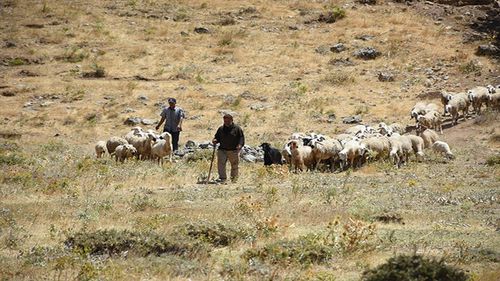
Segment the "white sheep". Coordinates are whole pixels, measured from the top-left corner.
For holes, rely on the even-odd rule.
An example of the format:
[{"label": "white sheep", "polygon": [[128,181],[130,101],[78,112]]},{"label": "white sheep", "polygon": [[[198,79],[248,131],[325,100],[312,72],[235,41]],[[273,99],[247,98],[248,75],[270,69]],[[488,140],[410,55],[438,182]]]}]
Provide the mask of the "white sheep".
[{"label": "white sheep", "polygon": [[137,154],[137,151],[135,147],[129,144],[123,144],[125,145],[120,145],[116,147],[115,152],[114,150],[115,159],[117,162],[119,161],[123,163],[126,159],[130,158]]},{"label": "white sheep", "polygon": [[443,90],[440,94],[440,100],[443,106],[443,117],[446,113],[446,108],[445,108],[448,103],[451,99],[453,95],[451,93],[444,91]]},{"label": "white sheep", "polygon": [[409,156],[413,151],[412,143],[410,138],[406,136],[402,136],[398,134],[393,134],[389,139],[390,144],[391,146],[391,150],[389,154],[390,158],[397,167],[399,168],[403,163],[407,163],[409,159]]},{"label": "white sheep", "polygon": [[476,114],[480,114],[481,108],[484,103],[485,105],[489,103],[489,98],[490,94],[494,91],[493,87],[489,85],[488,87],[477,86],[467,92],[469,102],[472,104],[473,109]]},{"label": "white sheep", "polygon": [[449,159],[454,159],[455,157],[451,151],[449,146],[446,142],[440,141],[436,141],[432,146],[433,151],[434,151],[439,154],[443,154]]},{"label": "white sheep", "polygon": [[[436,111],[431,111],[429,112],[428,112],[424,115],[420,115],[417,117],[418,127],[423,126],[429,128],[433,128],[440,131],[441,135],[442,133],[442,120],[440,114]],[[447,107],[450,105],[448,103]]]},{"label": "white sheep", "polygon": [[315,139],[311,141],[312,152],[315,163],[314,168],[317,169],[321,161],[325,160],[329,160],[331,165],[331,170],[334,171],[334,165],[335,161],[339,159],[338,153],[343,149],[342,145],[339,140],[327,137],[320,140]]},{"label": "white sheep", "polygon": [[107,150],[110,155],[113,154],[117,146],[121,145],[128,144],[127,140],[124,139],[120,137],[113,136],[106,142],[106,146]]},{"label": "white sheep", "polygon": [[422,160],[423,160],[424,154],[424,141],[422,137],[414,135],[405,135],[406,137],[410,139],[412,145],[413,153],[415,154],[417,161]]},{"label": "white sheep", "polygon": [[105,155],[106,149],[106,142],[102,141],[98,141],[95,146],[96,157],[99,158],[101,158],[104,153]]},{"label": "white sheep", "polygon": [[163,132],[158,139],[156,139],[151,148],[151,155],[152,157],[157,159],[158,163],[159,164],[163,165],[163,158],[166,156],[170,157],[169,158],[169,162],[172,162],[172,152],[173,152],[172,148],[171,135],[167,132]]},{"label": "white sheep", "polygon": [[464,112],[463,113],[463,118],[465,119],[468,112],[468,109],[470,102],[467,96],[463,96],[465,95],[465,93],[461,93],[452,97],[448,104],[445,108],[446,112],[451,114],[452,118],[452,123],[454,124],[458,124],[459,112],[460,111]]},{"label": "white sheep", "polygon": [[493,109],[500,109],[500,93],[497,93],[489,95],[489,99],[488,106]]},{"label": "white sheep", "polygon": [[312,169],[314,164],[314,158],[312,154],[312,148],[309,146],[304,146],[300,140],[293,140],[290,142],[291,156],[291,162],[294,167],[295,171],[303,171],[307,169]]},{"label": "white sheep", "polygon": [[151,158],[151,148],[153,137],[145,132],[139,127],[135,127],[125,136],[125,140],[136,148],[137,152],[136,158],[144,160]]},{"label": "white sheep", "polygon": [[347,164],[350,164],[350,167],[354,169],[361,166],[364,155],[366,151],[366,147],[359,142],[354,140],[350,140],[345,144],[343,149],[339,153],[339,157],[341,161],[341,168],[343,169],[347,167]]},{"label": "white sheep", "polygon": [[439,140],[439,138],[438,133],[433,130],[422,126],[418,129],[417,130],[417,135],[419,136],[423,139],[424,143],[424,148],[430,148],[435,141]]},{"label": "white sheep", "polygon": [[385,158],[389,156],[390,149],[390,145],[389,138],[385,136],[381,136],[383,137],[372,137],[365,139],[361,140],[361,144],[365,147],[366,147],[367,153],[367,158],[376,160]]},{"label": "white sheep", "polygon": [[414,106],[411,111],[410,116],[411,119],[414,118],[416,122],[419,115],[423,115],[427,112],[426,111],[427,104],[423,102],[417,102]]}]

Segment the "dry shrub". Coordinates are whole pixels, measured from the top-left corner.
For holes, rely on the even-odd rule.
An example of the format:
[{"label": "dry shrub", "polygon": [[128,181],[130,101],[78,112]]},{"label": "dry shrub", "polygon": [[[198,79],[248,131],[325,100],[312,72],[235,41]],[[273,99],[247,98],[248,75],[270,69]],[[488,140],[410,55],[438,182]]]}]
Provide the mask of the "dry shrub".
[{"label": "dry shrub", "polygon": [[224,247],[229,245],[233,243],[238,240],[242,239],[246,237],[248,231],[238,226],[233,226],[220,223],[199,222],[197,223],[189,223],[181,226],[178,230],[179,234],[197,240],[208,243],[216,247]]}]

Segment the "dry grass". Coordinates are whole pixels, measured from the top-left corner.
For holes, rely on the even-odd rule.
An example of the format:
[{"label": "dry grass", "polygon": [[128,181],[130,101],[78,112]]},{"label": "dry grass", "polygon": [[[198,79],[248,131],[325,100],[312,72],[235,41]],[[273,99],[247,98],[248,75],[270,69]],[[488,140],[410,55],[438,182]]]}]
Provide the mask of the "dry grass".
[{"label": "dry grass", "polygon": [[[5,1],[0,9],[0,59],[22,59],[8,66],[0,66],[0,85],[16,93],[13,97],[2,96],[0,140],[0,277],[12,280],[34,279],[187,280],[223,279],[228,280],[358,280],[365,268],[381,264],[393,254],[412,251],[444,258],[473,273],[475,280],[496,280],[498,260],[497,203],[498,165],[483,165],[498,146],[495,118],[478,127],[468,122],[446,131],[445,138],[456,152],[457,160],[448,163],[429,153],[427,161],[396,170],[386,163],[374,163],[358,171],[338,174],[320,173],[290,174],[286,168],[266,169],[259,164],[242,164],[240,182],[228,186],[196,185],[197,179],[207,173],[209,160],[180,161],[160,167],[151,162],[130,161],[120,165],[108,158],[98,160],[93,157],[94,142],[128,132],[123,120],[133,115],[158,120],[159,103],[174,95],[191,119],[186,120],[180,142],[209,140],[220,123],[220,109],[237,111],[236,121],[244,127],[248,144],[255,146],[266,141],[278,146],[294,131],[313,131],[331,135],[345,130],[340,117],[360,113],[368,124],[382,120],[409,124],[408,111],[420,93],[426,91],[424,70],[440,63],[447,66],[450,87],[464,87],[478,83],[464,73],[471,61],[480,62],[482,75],[495,68],[495,62],[473,56],[473,46],[463,44],[460,36],[435,24],[404,5],[384,3],[380,5],[346,8],[346,17],[333,24],[305,23],[333,6],[342,6],[353,1],[183,1],[56,1]],[[242,226],[248,235],[223,248],[205,244],[211,254],[143,256],[95,257],[64,249],[62,242],[74,232],[112,229],[172,235],[179,226],[202,222]],[[303,265],[294,263],[246,262],[246,251],[268,249],[278,241],[289,241],[287,253],[295,253],[294,243],[304,240],[313,254],[329,243],[317,239],[327,236],[329,223],[337,220],[341,225],[358,224],[346,239],[354,239],[362,226],[376,224],[374,236],[348,251],[337,249],[324,261]],[[365,45],[377,48],[383,55],[375,60],[365,61],[352,58],[352,52]],[[318,54],[314,49],[343,41],[349,50],[339,54]],[[376,71],[388,69],[398,72],[396,83],[377,82]],[[375,222],[374,217],[397,212],[405,224]],[[82,79],[82,74],[98,66],[105,70],[105,78]],[[342,67],[329,65],[331,59],[350,57],[355,65]],[[262,111],[252,111],[249,107],[258,102],[270,106]],[[19,75],[20,70],[31,70],[41,76],[26,77]],[[338,120],[332,124],[321,120],[334,112]],[[195,34],[194,27],[208,27],[210,34]],[[362,34],[375,36],[370,42],[354,39]],[[3,47],[6,40],[14,43],[16,47]],[[134,80],[137,74],[151,81]],[[42,24],[43,28],[31,28],[28,24]],[[239,96],[247,90],[251,96]],[[137,97],[148,96],[144,102]]]}]

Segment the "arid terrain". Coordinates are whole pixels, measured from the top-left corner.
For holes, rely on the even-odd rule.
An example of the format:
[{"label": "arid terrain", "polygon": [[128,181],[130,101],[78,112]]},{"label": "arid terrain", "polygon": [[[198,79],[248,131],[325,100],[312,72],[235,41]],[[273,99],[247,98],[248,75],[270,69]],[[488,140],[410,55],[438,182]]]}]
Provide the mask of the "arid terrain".
[{"label": "arid terrain", "polygon": [[[261,163],[241,162],[239,182],[222,185],[198,183],[208,172],[212,150],[203,148],[161,166],[152,161],[117,162],[108,155],[97,160],[94,149],[95,142],[126,134],[133,126],[124,124],[127,118],[139,117],[144,129],[154,129],[167,98],[174,97],[186,113],[180,145],[190,140],[199,143],[211,140],[222,119],[222,112],[235,112],[235,122],[243,128],[248,146],[256,147],[265,141],[280,149],[293,132],[317,132],[333,137],[352,125],[343,123],[343,118],[358,115],[364,125],[397,122],[412,128],[416,122],[410,119],[411,108],[418,100],[440,104],[440,91],[464,92],[473,87],[500,84],[499,51],[500,10],[498,1],[476,1],[486,5],[448,5],[450,1],[400,1],[378,0],[373,6],[352,0],[299,1],[295,0],[189,0],[60,1],[1,0],[0,9],[0,280],[361,280],[364,272],[399,254],[416,254],[440,260],[467,273],[469,280],[500,280],[500,214],[499,197],[500,175],[500,112],[485,108],[480,115],[472,114],[453,126],[447,116],[441,138],[449,144],[456,158],[451,161],[426,149],[423,162],[412,161],[399,170],[386,160],[367,164],[359,169],[333,173],[320,171],[292,173],[286,165],[267,169]],[[371,48],[370,55],[358,55],[361,48]],[[478,46],[488,46],[488,51],[478,51]]]}]

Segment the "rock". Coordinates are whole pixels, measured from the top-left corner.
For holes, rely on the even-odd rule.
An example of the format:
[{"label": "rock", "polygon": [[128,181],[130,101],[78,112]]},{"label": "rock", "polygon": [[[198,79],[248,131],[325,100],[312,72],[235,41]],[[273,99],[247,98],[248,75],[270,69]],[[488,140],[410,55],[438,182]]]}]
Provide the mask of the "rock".
[{"label": "rock", "polygon": [[120,113],[130,113],[135,112],[135,110],[131,108],[126,108]]},{"label": "rock", "polygon": [[141,101],[145,101],[149,100],[147,96],[141,95],[137,98],[137,99]]},{"label": "rock", "polygon": [[5,47],[8,48],[12,48],[16,47],[16,46],[15,42],[11,41],[5,41]]},{"label": "rock", "polygon": [[248,155],[242,155],[241,158],[246,162],[255,163],[257,159],[256,157],[250,154],[246,154]]},{"label": "rock", "polygon": [[203,27],[195,27],[194,30],[194,32],[201,34],[209,34],[210,32],[211,31],[207,28]]},{"label": "rock", "polygon": [[218,110],[218,111],[221,115],[230,114],[234,117],[237,116],[237,113],[231,110],[225,109],[220,109],[222,110]]},{"label": "rock", "polygon": [[426,2],[435,2],[439,4],[451,5],[456,6],[476,5],[487,5],[494,4],[496,0],[431,0]]},{"label": "rock", "polygon": [[377,0],[357,0],[356,2],[360,3],[361,4],[375,5],[377,2]]},{"label": "rock", "polygon": [[259,104],[252,104],[250,107],[251,110],[260,111],[264,110],[270,107],[267,105],[262,104],[258,103]]},{"label": "rock", "polygon": [[31,102],[25,102],[27,103],[24,103],[23,107],[27,108],[25,107],[30,107],[34,104]]},{"label": "rock", "polygon": [[197,146],[196,142],[192,141],[193,140],[188,140],[185,144],[185,148],[196,148]]},{"label": "rock", "polygon": [[254,99],[254,96],[250,91],[246,90],[244,92],[240,94],[240,97],[246,99]]},{"label": "rock", "polygon": [[329,64],[336,66],[351,66],[356,65],[348,58],[334,58],[336,59],[331,59],[329,62]]},{"label": "rock", "polygon": [[346,50],[346,49],[345,45],[341,43],[338,43],[336,44],[331,47],[330,46],[330,51],[335,53],[339,53]]},{"label": "rock", "polygon": [[336,117],[337,116],[333,113],[331,114],[329,114],[328,117],[327,122],[329,123],[333,123],[335,121]]},{"label": "rock", "polygon": [[500,56],[500,48],[494,45],[491,44],[487,45],[479,45],[476,51],[476,55],[481,56]]},{"label": "rock", "polygon": [[364,59],[367,60],[374,59],[381,55],[381,54],[379,51],[372,47],[364,47],[366,48],[362,48],[355,51],[353,55],[358,58]]},{"label": "rock", "polygon": [[144,125],[152,125],[156,123],[156,121],[151,119],[141,119],[141,123]]},{"label": "rock", "polygon": [[184,31],[182,31],[181,30],[180,35],[185,37],[190,35],[186,32]]},{"label": "rock", "polygon": [[200,142],[202,143],[198,144],[198,148],[203,149],[208,149],[213,147],[213,144],[209,141],[203,141],[205,142]]},{"label": "rock", "polygon": [[28,70],[21,70],[19,73],[20,76],[31,77],[35,77],[39,76],[39,74],[32,72]]},{"label": "rock", "polygon": [[131,117],[127,118],[124,122],[124,125],[132,126],[136,126],[140,124],[141,122],[141,118],[137,117]]},{"label": "rock", "polygon": [[25,27],[39,29],[44,28],[44,25],[43,24],[33,23],[31,24],[26,24]]},{"label": "rock", "polygon": [[45,101],[41,103],[40,102],[40,107],[47,107],[51,105],[52,104],[54,103],[49,101]]},{"label": "rock", "polygon": [[387,72],[379,72],[378,75],[378,80],[382,82],[393,82],[395,79],[394,74]]},{"label": "rock", "polygon": [[371,35],[369,35],[363,34],[365,35],[361,35],[354,37],[357,39],[365,41],[369,41],[373,39],[375,37]]},{"label": "rock", "polygon": [[346,124],[358,124],[362,122],[361,116],[360,115],[356,115],[354,116],[344,117],[343,119],[343,123]]},{"label": "rock", "polygon": [[2,96],[8,97],[12,97],[16,95],[17,94],[13,91],[7,90],[2,92]]}]

